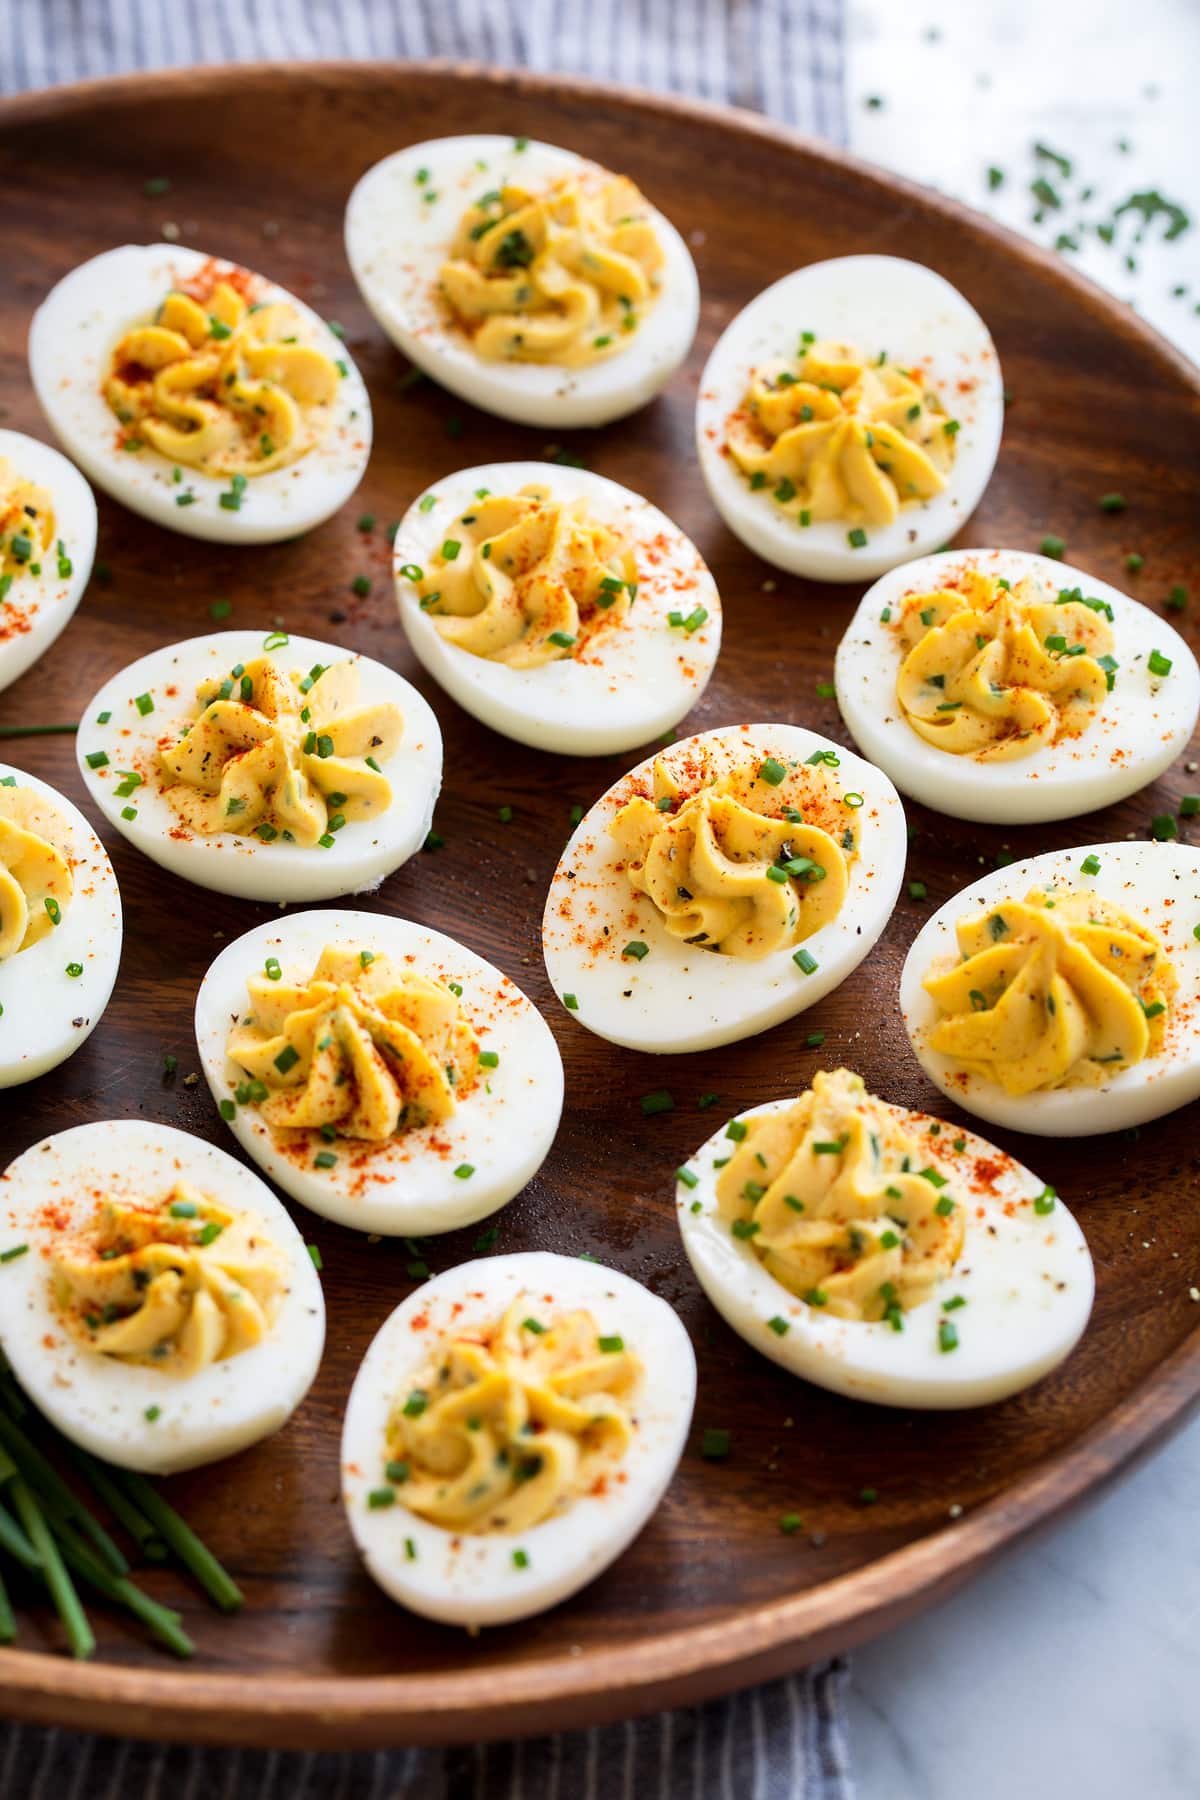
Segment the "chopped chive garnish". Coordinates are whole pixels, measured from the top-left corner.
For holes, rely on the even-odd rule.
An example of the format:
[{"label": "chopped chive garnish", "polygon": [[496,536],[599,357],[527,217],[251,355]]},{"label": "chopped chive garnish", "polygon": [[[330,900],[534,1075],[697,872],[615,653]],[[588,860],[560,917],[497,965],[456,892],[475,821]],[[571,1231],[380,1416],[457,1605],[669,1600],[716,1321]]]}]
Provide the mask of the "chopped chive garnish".
[{"label": "chopped chive garnish", "polygon": [[631,957],[639,961],[645,958],[649,953],[649,947],[643,942],[639,940],[632,940],[623,948],[622,957]]},{"label": "chopped chive garnish", "polygon": [[793,955],[792,961],[806,974],[810,974],[816,971],[819,966],[817,962],[805,948],[801,947]]},{"label": "chopped chive garnish", "polygon": [[453,1171],[455,1177],[461,1180],[469,1179],[475,1172],[474,1165],[465,1162],[459,1164]]},{"label": "chopped chive garnish", "polygon": [[649,1116],[674,1110],[674,1102],[673,1097],[667,1090],[658,1090],[642,1096],[640,1103],[643,1114]]},{"label": "chopped chive garnish", "polygon": [[710,1428],[703,1429],[700,1450],[701,1456],[707,1460],[721,1460],[728,1456],[731,1445],[731,1432],[726,1428]]}]

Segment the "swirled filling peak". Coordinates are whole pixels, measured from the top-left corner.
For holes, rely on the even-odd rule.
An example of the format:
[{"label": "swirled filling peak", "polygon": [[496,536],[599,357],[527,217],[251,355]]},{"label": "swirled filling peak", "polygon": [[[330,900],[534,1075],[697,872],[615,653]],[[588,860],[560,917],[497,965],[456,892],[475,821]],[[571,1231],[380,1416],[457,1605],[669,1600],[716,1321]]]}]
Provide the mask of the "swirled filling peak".
[{"label": "swirled filling peak", "polygon": [[[475,1083],[479,1065],[479,1044],[450,986],[395,965],[385,956],[353,944],[331,944],[323,950],[310,978],[289,979],[274,959],[248,982],[249,1011],[230,1034],[226,1052],[248,1078],[236,1090],[237,1102],[259,1105],[263,1120],[274,1129],[315,1129],[331,1144],[341,1137],[382,1143],[398,1132],[445,1120],[455,1111],[456,1097]],[[336,1151],[317,1152],[329,1158],[336,1163]]]},{"label": "swirled filling peak", "polygon": [[[55,511],[50,491],[23,478],[8,459],[0,456],[0,602],[6,596],[15,579],[26,571],[39,570],[42,558],[49,553],[55,537]],[[60,574],[70,574],[69,560],[61,543],[58,547]]]},{"label": "swirled filling peak", "polygon": [[844,1068],[815,1074],[811,1088],[786,1110],[754,1115],[730,1125],[731,1153],[717,1180],[717,1198],[722,1218],[783,1286],[813,1307],[846,1319],[886,1321],[902,1330],[904,1311],[927,1300],[953,1267],[964,1243],[963,1215],[948,1178],[929,1163],[914,1135],[892,1109],[868,1093],[861,1077]]},{"label": "swirled filling peak", "polygon": [[630,548],[616,532],[591,517],[585,496],[571,501],[556,500],[549,489],[530,484],[514,495],[483,495],[455,524],[426,573],[415,570],[422,608],[430,613],[440,636],[471,653],[516,668],[531,668],[580,655],[597,631],[624,622],[637,590],[637,570]]},{"label": "swirled filling peak", "polygon": [[587,168],[535,194],[513,184],[482,194],[465,213],[440,273],[442,291],[455,318],[470,337],[476,353],[483,359],[540,362],[578,368],[618,353],[658,295],[664,256],[646,201],[631,180]]},{"label": "swirled filling peak", "polygon": [[634,1429],[630,1406],[643,1371],[638,1358],[620,1336],[602,1336],[587,1310],[557,1315],[540,1296],[518,1295],[493,1330],[451,1337],[392,1410],[386,1441],[386,1472],[404,1506],[446,1529],[474,1534],[522,1531],[565,1509],[575,1498],[599,1490],[630,1447]]},{"label": "swirled filling peak", "polygon": [[50,934],[61,921],[74,892],[70,862],[59,845],[65,841],[65,824],[54,808],[33,790],[0,784],[0,962],[28,948]]},{"label": "swirled filling peak", "polygon": [[96,1353],[186,1377],[263,1342],[277,1315],[287,1284],[287,1261],[255,1213],[228,1209],[187,1182],[180,1181],[157,1203],[110,1197],[101,1202],[90,1230],[59,1245],[53,1254],[52,1281],[56,1303],[72,1329]]},{"label": "swirled filling peak", "polygon": [[122,448],[133,452],[147,444],[172,461],[211,476],[250,478],[295,463],[317,444],[328,426],[340,379],[334,360],[306,340],[309,328],[288,301],[250,303],[251,278],[232,268],[220,276],[210,269],[168,293],[152,319],[134,326],[117,342],[103,387],[104,397],[124,428]]},{"label": "swirled filling peak", "polygon": [[[802,942],[836,916],[847,894],[849,863],[857,852],[856,810],[864,804],[861,794],[841,794],[817,762],[793,766],[768,755],[710,779],[682,780],[661,756],[654,763],[652,797],[636,794],[618,812],[609,829],[625,856],[625,873],[635,893],[647,896],[668,933],[684,942],[742,958],[758,958]],[[836,762],[836,752],[820,753],[818,763]]]},{"label": "swirled filling peak", "polygon": [[391,803],[392,789],[380,766],[396,751],[403,733],[403,715],[390,701],[358,705],[359,673],[352,659],[286,675],[266,656],[235,666],[226,678],[204,680],[196,689],[201,712],[183,733],[158,752],[167,801],[182,820],[198,833],[254,833],[265,842],[279,838],[307,847],[333,848],[337,833],[349,822],[377,817]]},{"label": "swirled filling peak", "polygon": [[1095,1085],[1161,1050],[1178,981],[1158,936],[1141,920],[1089,890],[1062,889],[1048,893],[1037,890],[960,920],[955,930],[961,959],[949,970],[934,969],[923,983],[941,1015],[928,1034],[930,1048],[1015,1095],[1064,1086]]},{"label": "swirled filling peak", "polygon": [[1055,591],[1031,575],[1016,583],[968,569],[954,588],[910,595],[894,623],[905,653],[897,681],[897,696],[905,719],[923,739],[952,754],[973,756],[980,761],[1012,760],[1086,730],[1114,684],[1116,668],[1111,606],[1076,589]]},{"label": "swirled filling peak", "polygon": [[756,370],[742,405],[727,423],[727,445],[730,456],[756,490],[760,489],[802,527],[824,520],[879,526],[893,522],[902,507],[930,499],[942,490],[954,460],[957,426],[919,368],[909,370],[888,361],[885,352],[872,359],[851,345],[817,340],[805,332],[795,358],[779,359]]}]

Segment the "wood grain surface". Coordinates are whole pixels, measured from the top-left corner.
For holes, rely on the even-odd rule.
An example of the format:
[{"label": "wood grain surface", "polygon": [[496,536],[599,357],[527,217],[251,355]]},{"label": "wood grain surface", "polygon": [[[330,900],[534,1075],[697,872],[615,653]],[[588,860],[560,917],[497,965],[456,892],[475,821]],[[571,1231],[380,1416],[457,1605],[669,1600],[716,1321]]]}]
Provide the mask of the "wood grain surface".
[{"label": "wood grain surface", "polygon": [[[914,806],[909,875],[928,884],[927,901],[902,900],[876,952],[812,1014],[722,1052],[659,1060],[612,1048],[573,1023],[553,999],[539,955],[540,907],[574,804],[590,804],[629,759],[559,760],[500,740],[457,709],[414,666],[394,611],[385,530],[426,483],[463,464],[546,454],[552,434],[503,425],[408,375],[358,299],[341,248],[342,207],[355,179],[381,155],[423,136],[478,130],[544,136],[629,173],[690,239],[704,292],[701,331],[691,362],[638,417],[566,440],[596,469],[647,495],[689,531],[713,568],[725,605],[725,650],[687,732],[750,719],[800,722],[845,740],[834,702],[816,697],[859,594],[774,574],[734,541],[708,506],[691,449],[696,376],[718,331],[762,286],[805,261],[862,250],[905,254],[942,271],[981,310],[997,342],[1011,399],[996,478],[958,542],[1035,548],[1047,532],[1065,538],[1070,560],[1121,587],[1126,552],[1146,556],[1134,593],[1157,606],[1176,582],[1198,587],[1195,474],[1200,458],[1200,394],[1193,371],[1130,314],[1044,255],[972,215],[745,116],[582,86],[435,67],[333,65],[176,73],[9,101],[0,111],[5,243],[0,289],[0,420],[46,437],[24,364],[27,321],[49,285],[85,257],[177,224],[184,242],[260,268],[342,323],[373,395],[377,442],[363,489],[338,517],[298,543],[242,551],[173,537],[101,498],[101,564],[75,620],[41,663],[0,697],[0,723],[73,720],[99,682],[148,649],[207,630],[212,600],[232,600],[231,627],[290,627],[395,664],[438,708],[447,747],[439,852],[419,854],[371,903],[451,932],[511,974],[546,1013],[564,1055],[568,1097],[560,1136],[538,1179],[498,1217],[498,1252],[534,1246],[606,1258],[674,1304],[694,1338],[701,1372],[695,1435],[661,1511],[621,1562],[575,1599],[541,1618],[475,1639],[404,1615],[361,1572],[338,1503],[337,1440],[349,1384],[373,1331],[410,1288],[402,1242],[372,1242],[293,1209],[324,1256],[330,1337],[314,1392],[283,1434],[232,1461],[170,1481],[169,1491],[247,1590],[245,1614],[225,1621],[168,1571],[147,1577],[152,1591],[182,1607],[201,1654],[180,1669],[102,1608],[100,1659],[78,1666],[60,1655],[53,1618],[25,1614],[20,1648],[0,1652],[0,1711],[105,1729],[229,1741],[330,1746],[498,1735],[602,1718],[726,1689],[859,1639],[953,1585],[993,1551],[1076,1498],[1167,1430],[1200,1394],[1196,1107],[1114,1140],[1054,1142],[991,1134],[1059,1188],[1082,1222],[1098,1264],[1097,1306],[1084,1344],[1052,1378],[1005,1404],[956,1416],[875,1409],[811,1389],[755,1355],[711,1311],[683,1259],[672,1215],[672,1171],[713,1126],[696,1097],[718,1091],[721,1115],[803,1087],[820,1060],[853,1064],[888,1099],[938,1108],[910,1051],[895,1003],[902,955],[924,917],[998,855],[1135,835],[1198,780],[1178,766],[1157,787],[1088,820],[1015,832],[943,820]],[[196,987],[219,945],[268,917],[271,909],[198,891],[162,872],[105,829],[127,912],[122,973],[105,1021],[70,1063],[2,1100],[5,1156],[76,1122],[133,1114],[233,1144],[200,1083],[190,1021]],[[89,811],[67,737],[5,746]],[[473,1230],[432,1241],[428,1260],[439,1270],[471,1254]],[[729,1459],[705,1464],[697,1447],[703,1426],[732,1429]],[[666,1086],[674,1112],[644,1119],[637,1097]],[[1127,512],[1104,515],[1098,497],[1119,488]],[[797,1511],[805,1532],[783,1536],[779,1515]],[[146,178],[168,176],[170,193],[147,198]],[[163,1081],[165,1052],[179,1057],[179,1078]]]}]

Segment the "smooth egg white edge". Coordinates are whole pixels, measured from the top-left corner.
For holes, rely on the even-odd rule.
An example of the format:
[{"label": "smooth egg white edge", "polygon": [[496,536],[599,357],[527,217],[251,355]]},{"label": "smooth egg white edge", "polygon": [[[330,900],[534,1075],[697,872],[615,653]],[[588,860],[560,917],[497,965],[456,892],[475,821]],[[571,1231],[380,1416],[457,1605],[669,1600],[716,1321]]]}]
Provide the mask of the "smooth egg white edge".
[{"label": "smooth egg white edge", "polygon": [[[237,268],[241,265],[172,243],[120,246],[75,267],[50,291],[33,316],[29,337],[29,371],[41,407],[60,442],[97,487],[152,522],[185,536],[231,544],[260,544],[280,541],[314,528],[340,509],[359,485],[371,449],[372,419],[367,388],[345,346],[324,320],[290,291],[249,270],[261,282],[260,299],[290,303],[308,328],[314,347],[345,367],[332,417],[321,441],[295,464],[249,479],[239,510],[222,509],[219,498],[231,481],[183,466],[181,483],[173,481],[174,462],[148,446],[135,454],[118,448],[120,425],[101,392],[111,354],[126,330],[152,317],[177,278],[189,279],[211,262]],[[175,500],[186,489],[195,493],[194,503],[181,507]]]},{"label": "smooth egg white edge", "polygon": [[[325,1309],[321,1285],[306,1246],[283,1206],[259,1177],[224,1151],[185,1132],[139,1118],[95,1122],[54,1134],[29,1148],[0,1176],[0,1225],[30,1242],[30,1253],[0,1268],[0,1343],[24,1391],[60,1432],[91,1454],[126,1468],[163,1476],[223,1458],[278,1430],[302,1401],[317,1374],[325,1341]],[[267,1340],[183,1379],[91,1351],[71,1337],[52,1302],[46,1252],[57,1234],[38,1221],[39,1210],[51,1203],[62,1207],[63,1184],[74,1191],[72,1229],[87,1227],[97,1191],[107,1187],[135,1199],[158,1199],[179,1179],[187,1179],[220,1204],[261,1216],[275,1244],[287,1257],[289,1286]],[[149,1405],[161,1410],[152,1424],[145,1417]],[[275,1390],[264,1405],[264,1389]]]},{"label": "smooth egg white edge", "polygon": [[[392,154],[367,171],[350,195],[345,222],[345,251],[362,298],[387,336],[415,365],[452,393],[514,423],[565,429],[605,424],[634,411],[651,400],[688,356],[699,319],[699,282],[689,250],[671,221],[646,202],[665,256],[658,298],[631,335],[629,347],[602,361],[579,369],[552,364],[483,361],[450,325],[437,298],[438,278],[460,220],[481,189],[502,187],[508,179],[535,191],[591,163],[573,152],[532,139],[518,152],[511,136],[481,135],[430,139]],[[429,169],[429,183],[417,183],[417,171]],[[438,195],[432,203],[422,197],[430,190]]]},{"label": "smooth egg white edge", "polygon": [[[342,1438],[342,1493],[350,1528],[373,1578],[396,1601],[427,1618],[470,1627],[506,1623],[549,1608],[591,1581],[620,1556],[654,1513],[677,1468],[690,1424],[696,1389],[696,1362],[688,1334],[672,1309],[639,1283],[612,1268],[548,1252],[524,1252],[468,1262],[423,1284],[398,1307],[379,1330],[358,1370],[348,1404]],[[556,1309],[588,1308],[602,1335],[618,1334],[641,1359],[645,1371],[631,1409],[638,1423],[633,1441],[618,1467],[625,1479],[607,1483],[604,1494],[579,1496],[561,1513],[518,1533],[453,1533],[408,1511],[398,1488],[396,1505],[369,1509],[367,1493],[382,1485],[388,1415],[444,1337],[478,1324],[492,1327],[519,1293],[553,1294]],[[517,1569],[511,1557],[518,1547],[528,1555],[528,1568]],[[464,1311],[451,1318],[449,1306],[465,1294]],[[404,1539],[412,1539],[417,1556],[408,1557]]]},{"label": "smooth egg white edge", "polygon": [[[276,651],[263,652],[273,633],[241,630],[190,639],[154,650],[111,677],[83,708],[77,742],[78,768],[91,796],[109,823],[140,851],[169,872],[202,887],[244,899],[278,902],[326,900],[372,889],[419,851],[428,833],[442,780],[442,739],[436,715],[415,687],[382,663],[320,640],[294,635]],[[405,727],[397,751],[381,768],[392,789],[392,803],[374,819],[352,820],[336,835],[333,848],[261,841],[254,833],[200,833],[184,826],[156,782],[146,781],[129,796],[116,795],[120,774],[139,762],[157,767],[157,743],[166,731],[195,721],[197,682],[207,678],[223,679],[238,662],[247,664],[266,653],[283,673],[306,672],[316,663],[353,662],[361,675],[358,705],[390,700],[402,713]],[[134,702],[143,692],[151,692],[156,710],[143,717]],[[88,766],[88,754],[107,752],[110,764],[96,771]],[[133,821],[121,817],[127,806],[137,810]],[[112,713],[107,725],[98,724],[99,713]],[[177,686],[177,695],[165,696],[167,686]]]},{"label": "smooth egg white edge", "polygon": [[[953,896],[925,923],[908,952],[900,978],[899,1004],[913,1050],[924,1071],[950,1100],[990,1123],[1036,1136],[1071,1137],[1096,1135],[1138,1125],[1200,1097],[1200,944],[1191,933],[1200,920],[1200,850],[1182,844],[1125,841],[1078,846],[1029,858],[988,873]],[[935,962],[958,961],[955,923],[1006,900],[1021,900],[1029,890],[1057,885],[1089,890],[1123,909],[1158,933],[1181,984],[1171,1012],[1164,1055],[1144,1059],[1096,1087],[1076,1086],[1009,1096],[1000,1086],[958,1069],[954,1061],[930,1051],[924,1037],[941,1015],[921,984]],[[1101,861],[1096,875],[1082,874],[1080,864],[1091,854]],[[1147,878],[1152,874],[1155,893],[1148,891]]]},{"label": "smooth egg white edge", "polygon": [[[327,910],[292,914],[256,927],[225,947],[210,966],[196,995],[195,1026],[202,1068],[215,1102],[229,1100],[244,1074],[225,1054],[232,1023],[248,1010],[247,977],[262,973],[268,955],[279,959],[285,980],[310,976],[325,945],[351,941],[389,956],[413,972],[461,982],[467,1017],[480,1026],[481,1047],[499,1052],[499,1066],[482,1071],[478,1085],[443,1123],[399,1134],[396,1149],[374,1157],[388,1179],[370,1180],[367,1192],[352,1191],[366,1172],[348,1164],[344,1140],[339,1140],[339,1162],[331,1171],[303,1165],[279,1151],[256,1106],[238,1106],[229,1127],[245,1150],[280,1188],[316,1213],[352,1229],[388,1236],[432,1236],[474,1223],[500,1209],[534,1177],[554,1142],[563,1106],[563,1071],[555,1039],[528,997],[493,965],[449,936],[405,919],[377,913]],[[459,1180],[452,1171],[463,1162],[473,1165],[473,1176]],[[425,1152],[432,1138],[437,1141],[437,1167]]]},{"label": "smooth egg white edge", "polygon": [[[47,651],[73,617],[91,576],[97,537],[97,507],[89,485],[77,469],[59,451],[19,431],[0,429],[0,458],[7,458],[18,476],[50,491],[55,515],[54,539],[47,550],[29,560],[42,563],[42,575],[34,576],[27,568],[14,579],[0,614],[0,691],[13,683]],[[69,577],[59,577],[57,542],[61,541],[73,569]]]},{"label": "smooth egg white edge", "polygon": [[[579,1003],[570,1016],[598,1035],[620,1045],[652,1054],[712,1049],[759,1033],[808,1009],[842,983],[865,958],[888,924],[900,887],[908,848],[903,806],[886,774],[807,727],[758,724],[727,727],[681,740],[629,770],[593,804],[568,841],[550,885],[543,918],[543,951],[549,978],[560,999],[572,992]],[[862,792],[867,804],[852,813],[864,841],[850,866],[848,891],[840,913],[802,943],[819,967],[805,975],[792,960],[796,945],[755,960],[689,947],[669,934],[648,899],[635,895],[619,865],[624,859],[606,830],[638,776],[649,781],[657,755],[687,754],[692,747],[713,740],[732,743],[750,759],[774,753],[802,761],[818,750],[834,750],[841,765],[828,773],[842,792]],[[606,913],[610,931],[603,962],[575,945],[575,908],[584,894]],[[665,984],[651,1023],[636,1033],[622,1017],[626,990],[632,990],[628,1018],[636,1020],[640,995]],[[633,938],[646,942],[651,953],[640,962],[621,957],[622,946]],[[589,913],[586,931],[594,938],[606,920]],[[638,916],[632,928],[626,921],[631,910]]]},{"label": "smooth egg white edge", "polygon": [[[116,878],[105,849],[83,814],[53,786],[10,764],[0,762],[0,778],[15,777],[16,785],[38,794],[54,807],[66,827],[60,847],[72,866],[73,891],[59,925],[38,942],[0,963],[0,1088],[18,1086],[51,1070],[71,1056],[93,1032],[110,1000],[119,967],[123,938],[122,904]],[[32,984],[33,1006],[21,1005],[19,995],[25,984]],[[65,967],[73,962],[84,965],[81,977],[67,976]]]},{"label": "smooth egg white edge", "polygon": [[[1037,1381],[1067,1357],[1087,1327],[1094,1291],[1093,1262],[1080,1226],[1060,1198],[1045,1217],[1032,1213],[1032,1201],[1045,1186],[1039,1178],[967,1129],[945,1126],[941,1135],[923,1139],[923,1150],[946,1175],[965,1214],[964,1248],[952,1271],[927,1302],[904,1312],[901,1333],[885,1321],[848,1320],[828,1315],[800,1300],[768,1272],[748,1241],[737,1240],[719,1219],[714,1159],[729,1155],[725,1124],[683,1164],[699,1178],[696,1187],[676,1184],[676,1212],[684,1250],[711,1303],[752,1348],[803,1379],[850,1398],[888,1405],[929,1409],[954,1409],[994,1403]],[[990,1192],[963,1191],[954,1174],[979,1159],[1003,1164]],[[968,1304],[950,1314],[959,1335],[956,1349],[942,1353],[937,1342],[942,1300],[960,1294]],[[742,1119],[785,1110],[796,1103],[791,1097],[758,1105],[735,1116]],[[890,1109],[906,1127],[926,1117],[894,1105]],[[995,1334],[1004,1332],[1012,1360],[996,1358]],[[962,1158],[946,1154],[951,1139],[966,1140]],[[772,1317],[788,1321],[783,1335],[769,1327]],[[1018,1281],[1027,1278],[1030,1304],[1023,1303]]]},{"label": "smooth egg white edge", "polygon": [[[947,816],[1015,825],[1068,818],[1112,804],[1155,780],[1188,745],[1200,711],[1200,668],[1188,644],[1164,619],[1116,588],[1068,564],[1018,550],[972,550],[933,555],[892,570],[867,591],[838,648],[835,669],[837,700],[844,722],[864,755],[885,769],[902,792]],[[1018,758],[993,763],[951,754],[925,741],[907,722],[900,711],[895,685],[904,654],[893,627],[907,596],[935,589],[941,580],[969,568],[1016,582],[1027,576],[1044,579],[1057,590],[1077,587],[1112,606],[1117,669],[1114,687],[1085,733]],[[1146,661],[1155,648],[1172,661],[1166,678],[1151,677]],[[880,620],[884,607],[893,609],[890,623]]]},{"label": "smooth egg white edge", "polygon": [[[788,572],[828,582],[871,580],[900,563],[929,552],[954,536],[978,505],[996,464],[1003,422],[1003,386],[997,354],[984,321],[961,293],[934,271],[908,259],[861,254],[812,264],[786,275],[756,296],[728,325],[712,351],[700,380],[696,414],[696,443],[701,468],[711,499],[730,530],[757,555]],[[777,508],[767,492],[753,492],[724,449],[727,419],[742,405],[754,370],[767,360],[794,353],[801,329],[812,329],[818,338],[846,339],[869,356],[879,347],[901,366],[932,353],[936,368],[930,384],[960,428],[945,489],[926,503],[902,507],[891,525],[866,527],[868,542],[857,550],[848,545],[848,520],[817,521],[806,529]],[[954,360],[969,357],[976,387],[970,398],[954,389]]]},{"label": "smooth egg white edge", "polygon": [[[518,742],[560,754],[602,755],[629,751],[676,727],[703,695],[720,651],[722,608],[714,580],[693,544],[673,521],[638,494],[588,470],[535,462],[512,462],[468,468],[433,484],[405,515],[395,540],[394,569],[401,619],[411,647],[424,668],[458,704],[494,730]],[[417,587],[400,572],[408,565],[426,569],[481,486],[506,496],[535,481],[548,486],[556,499],[586,498],[595,519],[627,534],[639,566],[638,593],[624,626],[601,629],[585,659],[563,659],[536,669],[514,669],[447,642],[421,607]],[[671,610],[688,615],[697,605],[708,609],[708,620],[692,635],[668,624]],[[430,494],[436,503],[425,512],[421,507]],[[655,560],[646,558],[652,542]]]}]

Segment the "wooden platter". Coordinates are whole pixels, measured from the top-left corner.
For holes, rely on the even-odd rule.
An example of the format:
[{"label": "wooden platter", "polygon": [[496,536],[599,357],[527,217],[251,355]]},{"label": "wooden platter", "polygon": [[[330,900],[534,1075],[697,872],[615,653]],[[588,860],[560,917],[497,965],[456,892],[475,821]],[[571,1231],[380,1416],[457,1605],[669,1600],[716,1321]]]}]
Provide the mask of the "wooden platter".
[{"label": "wooden platter", "polygon": [[[102,1730],[214,1741],[326,1747],[515,1735],[710,1696],[863,1639],[955,1585],[997,1550],[1070,1504],[1160,1438],[1200,1395],[1196,1108],[1122,1138],[1056,1143],[992,1134],[1061,1190],[1083,1223],[1098,1265],[1097,1306],[1084,1344],[1056,1375],[1005,1405],[955,1416],[872,1409],[809,1389],[754,1355],[712,1312],[683,1261],[672,1216],[672,1170],[712,1127],[696,1098],[718,1091],[722,1114],[802,1087],[820,1058],[851,1063],[892,1100],[934,1107],[894,1005],[899,964],[922,918],[997,857],[1135,834],[1200,782],[1179,766],[1152,790],[1085,822],[1013,832],[947,821],[914,807],[909,875],[927,883],[928,901],[902,899],[878,950],[815,1014],[719,1053],[659,1060],[613,1049],[572,1023],[553,999],[539,955],[540,906],[575,803],[586,805],[620,772],[622,758],[573,763],[489,735],[415,671],[391,601],[386,529],[425,483],[463,464],[548,453],[551,435],[490,420],[408,373],[358,301],[341,248],[342,206],[355,179],[381,155],[423,136],[479,130],[543,136],[629,173],[690,238],[704,288],[701,333],[690,364],[646,412],[569,445],[676,517],[708,558],[725,600],[725,648],[713,683],[685,729],[778,718],[843,736],[834,701],[816,696],[859,594],[775,575],[739,546],[708,507],[691,448],[697,372],[719,329],[760,287],[803,262],[863,250],[909,255],[943,272],[981,309],[997,341],[1011,400],[996,478],[959,542],[1035,547],[1048,532],[1065,538],[1070,560],[1121,586],[1126,552],[1146,556],[1133,591],[1155,605],[1179,582],[1199,598],[1194,471],[1200,464],[1200,388],[1194,371],[1135,318],[1052,258],[954,206],[743,114],[562,82],[435,66],[342,65],[218,69],[118,80],[9,101],[0,110],[6,241],[0,297],[0,420],[46,436],[27,378],[23,345],[32,308],[61,273],[100,250],[177,227],[183,241],[265,270],[344,326],[375,403],[376,447],[361,494],[317,533],[278,548],[235,550],[172,537],[102,499],[99,576],[62,640],[0,700],[0,723],[72,721],[101,680],[150,648],[209,629],[211,601],[232,600],[231,627],[287,626],[395,663],[436,705],[447,742],[439,853],[423,853],[386,883],[372,904],[455,934],[513,975],[551,1020],[567,1069],[567,1106],[558,1142],[537,1180],[499,1217],[498,1251],[539,1246],[609,1259],[678,1307],[701,1363],[696,1434],[661,1512],[619,1564],[576,1599],[537,1620],[472,1639],[396,1610],[359,1569],[336,1494],[338,1425],[354,1370],[377,1325],[409,1288],[409,1250],[302,1217],[324,1258],[330,1339],[319,1383],[287,1431],[232,1462],[171,1481],[170,1493],[248,1591],[247,1611],[231,1622],[207,1611],[169,1571],[149,1576],[151,1590],[183,1608],[201,1654],[177,1668],[106,1613],[94,1664],[61,1657],[52,1619],[25,1616],[20,1648],[0,1651],[0,1712]],[[232,1144],[194,1070],[192,998],[215,951],[271,911],[183,885],[106,831],[127,913],[119,987],[100,1029],[64,1068],[2,1098],[6,1158],[53,1130],[96,1118],[141,1115]],[[8,744],[13,759],[84,803],[69,737]],[[432,1241],[434,1269],[465,1259],[477,1232]],[[732,1430],[728,1460],[701,1461],[702,1427]],[[638,1096],[665,1086],[676,1110],[645,1119]],[[1112,517],[1097,502],[1114,488],[1130,505]],[[797,1511],[806,1531],[782,1535],[779,1515]],[[823,1052],[804,1047],[813,1026],[827,1033]]]}]

